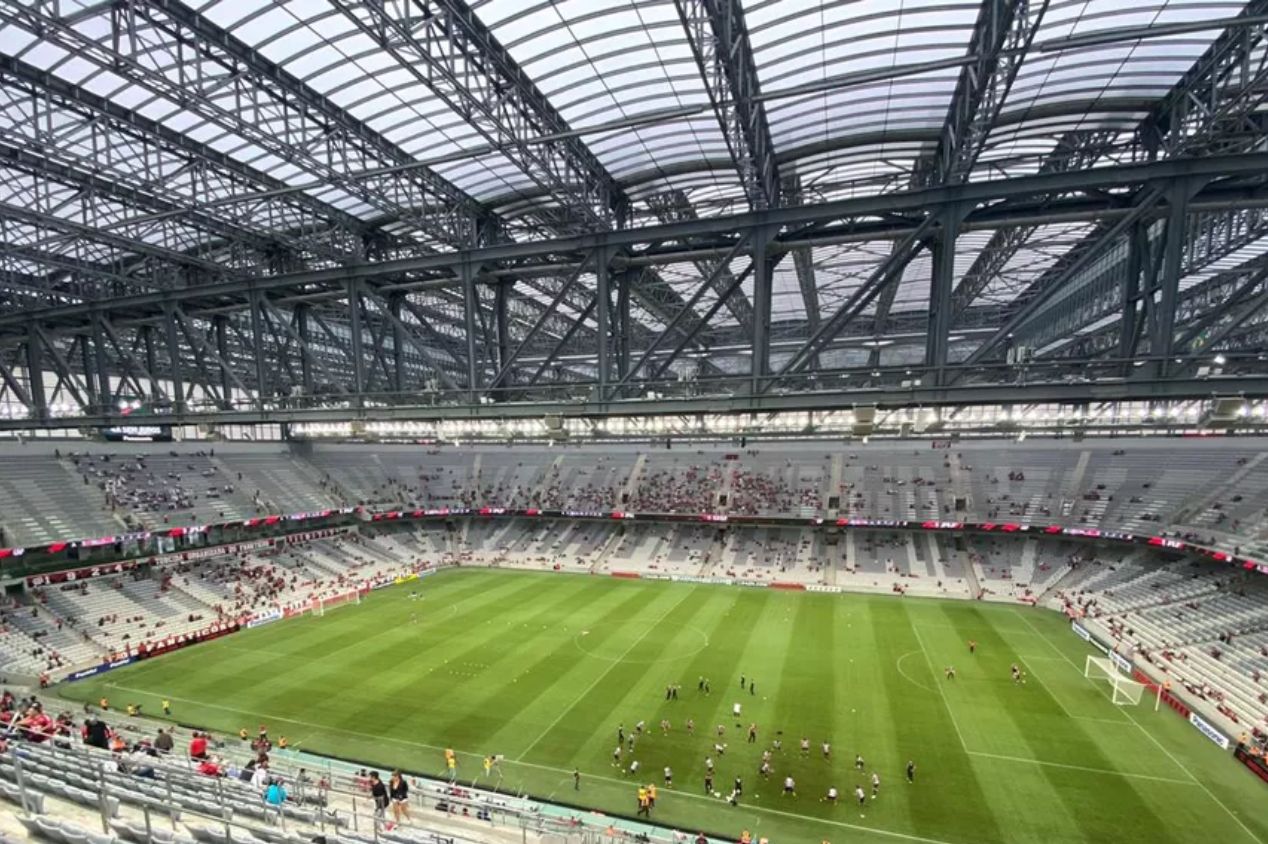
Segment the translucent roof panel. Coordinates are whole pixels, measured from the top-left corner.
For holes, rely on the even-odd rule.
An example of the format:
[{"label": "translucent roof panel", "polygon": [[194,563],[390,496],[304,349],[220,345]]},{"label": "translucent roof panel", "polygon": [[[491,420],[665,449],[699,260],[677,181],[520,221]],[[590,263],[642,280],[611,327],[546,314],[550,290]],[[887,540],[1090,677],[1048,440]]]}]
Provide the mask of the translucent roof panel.
[{"label": "translucent roof panel", "polygon": [[[1097,104],[1117,99],[1145,101],[1162,97],[1198,59],[1220,32],[1216,30],[1138,41],[1128,40],[1076,49],[1033,52],[1024,59],[1003,109],[1003,114],[1081,103],[1084,114],[1095,114]],[[1059,0],[1049,5],[1035,39],[1039,45],[1074,36],[1088,36],[1116,29],[1190,23],[1237,16],[1245,4],[1226,0],[1148,0],[1144,3],[1124,3],[1119,0]]]},{"label": "translucent roof panel", "polygon": [[699,116],[645,126],[626,127],[586,137],[586,143],[607,170],[619,179],[634,173],[650,175],[676,164],[727,158],[728,153],[718,120],[709,108],[704,82],[672,0],[569,0],[537,6],[527,15],[522,0],[491,0],[477,5],[478,13],[572,129],[580,131],[657,112],[694,106],[701,109]]},{"label": "translucent roof panel", "polygon": [[903,65],[963,57],[979,11],[975,3],[936,1],[917,4],[894,0],[864,0],[852,3],[825,3],[814,0],[768,0],[746,4],[746,18],[764,96],[777,98],[768,102],[767,113],[776,146],[785,152],[810,143],[836,140],[862,134],[877,136],[913,128],[938,128],[944,122],[959,72],[954,69],[836,88],[812,97],[782,97],[782,93],[838,77],[874,73]]}]

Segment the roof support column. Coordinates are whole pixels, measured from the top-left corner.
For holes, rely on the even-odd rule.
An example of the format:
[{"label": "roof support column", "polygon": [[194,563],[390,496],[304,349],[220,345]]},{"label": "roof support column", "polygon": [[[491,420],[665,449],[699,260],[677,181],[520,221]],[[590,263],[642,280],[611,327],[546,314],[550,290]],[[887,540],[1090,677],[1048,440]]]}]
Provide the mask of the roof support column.
[{"label": "roof support column", "polygon": [[149,384],[150,388],[149,395],[150,402],[157,402],[160,398],[160,392],[157,379],[154,374],[158,372],[157,361],[157,351],[155,346],[153,334],[155,329],[153,325],[147,324],[139,327],[138,330],[144,351],[147,371],[150,375]]},{"label": "roof support column", "polygon": [[84,410],[88,413],[101,412],[103,403],[99,401],[96,374],[89,337],[81,334],[76,340],[79,349],[81,366],[83,370],[88,407]]},{"label": "roof support column", "polygon": [[1187,212],[1189,200],[1200,186],[1191,180],[1180,180],[1171,186],[1167,192],[1168,212],[1162,258],[1161,277],[1159,281],[1160,292],[1153,325],[1154,332],[1151,338],[1151,355],[1157,359],[1156,374],[1165,378],[1174,367],[1170,358],[1173,352],[1176,313],[1182,260],[1187,228]]},{"label": "roof support column", "polygon": [[186,407],[179,341],[174,306],[168,305],[165,309],[165,317],[166,337],[169,360],[171,384],[171,391],[174,412],[178,414],[185,412]]},{"label": "roof support column", "polygon": [[252,337],[252,347],[254,354],[257,408],[263,412],[265,403],[270,391],[267,387],[268,370],[265,359],[265,333],[263,325],[261,296],[258,291],[252,290],[248,294],[250,324]]},{"label": "roof support column", "polygon": [[[505,385],[514,385],[514,372],[510,369],[511,355],[509,300],[514,282],[511,278],[496,284],[494,288],[494,309],[498,371],[505,372],[504,379]],[[499,379],[498,383],[490,385],[496,388],[503,386],[503,380]]]},{"label": "roof support column", "polygon": [[638,280],[638,271],[627,268],[616,275],[616,326],[615,337],[617,341],[616,352],[616,367],[618,380],[624,380],[628,374],[630,365],[630,310],[631,288]]},{"label": "roof support column", "polygon": [[954,314],[952,302],[954,279],[956,242],[961,224],[968,210],[966,206],[952,205],[941,216],[939,229],[932,244],[932,276],[930,284],[929,317],[926,345],[925,363],[934,386],[942,386],[948,359],[949,336]]},{"label": "roof support column", "polygon": [[610,376],[611,326],[611,298],[609,268],[610,251],[602,247],[595,252],[596,299],[596,329],[597,399],[602,400],[606,396]]},{"label": "roof support column", "polygon": [[312,353],[310,346],[309,306],[302,303],[295,306],[294,311],[295,329],[300,347],[300,363],[301,383],[305,399],[311,399],[314,392],[314,385],[312,367]]},{"label": "roof support column", "polygon": [[99,385],[99,401],[103,413],[111,413],[114,409],[115,397],[110,385],[109,372],[107,365],[105,339],[102,324],[103,317],[99,314],[94,314],[90,317],[92,324],[92,341],[94,353],[95,370]]},{"label": "roof support column", "polygon": [[1122,375],[1126,376],[1131,368],[1129,360],[1135,356],[1140,336],[1140,324],[1138,318],[1140,302],[1140,278],[1149,259],[1149,245],[1147,227],[1142,223],[1137,223],[1128,232],[1128,254],[1126,271],[1121,282],[1121,315],[1119,327],[1118,357],[1124,361]]},{"label": "roof support column", "polygon": [[213,320],[214,339],[216,347],[216,353],[219,360],[219,374],[224,406],[228,409],[232,407],[233,379],[228,362],[229,354],[227,332],[227,317],[218,314]]},{"label": "roof support column", "polygon": [[476,341],[479,324],[478,315],[479,299],[475,281],[476,269],[468,260],[458,266],[458,274],[462,282],[464,302],[464,327],[466,335],[466,352],[468,399],[473,405],[477,399],[476,393],[479,387],[479,371],[477,365],[477,350]]},{"label": "roof support column", "polygon": [[37,328],[33,322],[28,329],[25,345],[26,350],[25,363],[27,372],[30,409],[36,420],[43,422],[48,418],[47,396],[45,392],[43,358],[41,339]]},{"label": "roof support column", "polygon": [[362,329],[362,311],[359,281],[354,280],[347,283],[347,296],[350,318],[349,323],[353,378],[353,402],[355,407],[360,408],[364,405],[365,374]]},{"label": "roof support column", "polygon": [[406,389],[405,360],[405,335],[404,326],[401,320],[403,293],[394,293],[389,295],[387,302],[388,311],[392,318],[391,323],[393,347],[392,354],[392,388],[398,395],[404,393]]},{"label": "roof support column", "polygon": [[768,252],[768,247],[774,233],[772,228],[760,225],[752,232],[751,248],[754,283],[753,287],[751,351],[750,392],[756,395],[766,388],[766,380],[770,373],[770,340],[769,333],[772,296],[771,279],[774,262]]}]

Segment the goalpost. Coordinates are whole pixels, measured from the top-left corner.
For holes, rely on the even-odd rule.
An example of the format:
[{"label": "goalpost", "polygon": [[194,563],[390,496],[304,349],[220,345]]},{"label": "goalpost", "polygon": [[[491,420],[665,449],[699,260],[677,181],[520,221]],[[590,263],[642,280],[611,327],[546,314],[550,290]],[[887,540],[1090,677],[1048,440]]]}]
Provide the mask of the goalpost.
[{"label": "goalpost", "polygon": [[315,616],[323,616],[326,611],[349,604],[361,604],[362,590],[353,590],[349,592],[325,598],[317,598],[310,602],[307,608],[308,614]]},{"label": "goalpost", "polygon": [[1116,705],[1138,705],[1144,696],[1145,685],[1125,676],[1109,658],[1090,656],[1086,657],[1084,677],[1096,682],[1108,682],[1112,690],[1111,700]]}]

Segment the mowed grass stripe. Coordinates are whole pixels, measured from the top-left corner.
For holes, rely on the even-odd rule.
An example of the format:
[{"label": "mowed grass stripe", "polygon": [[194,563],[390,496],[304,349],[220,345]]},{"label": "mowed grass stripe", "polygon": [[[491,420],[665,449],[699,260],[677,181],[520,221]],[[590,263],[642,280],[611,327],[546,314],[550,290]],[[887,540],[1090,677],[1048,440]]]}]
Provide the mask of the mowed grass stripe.
[{"label": "mowed grass stripe", "polygon": [[[336,665],[306,678],[302,691],[307,694],[319,693],[321,688],[336,688],[341,678],[355,678],[359,694],[348,697],[352,707],[342,713],[335,723],[342,727],[358,727],[381,711],[380,701],[399,701],[398,714],[391,727],[395,734],[421,736],[425,742],[441,735],[435,728],[444,718],[464,712],[468,702],[463,685],[489,671],[511,642],[523,642],[542,630],[564,607],[595,593],[595,585],[579,579],[530,602],[536,611],[517,619],[515,632],[510,635],[505,627],[496,630],[483,622],[495,614],[486,602],[470,603],[462,614],[419,634],[411,624],[402,625],[396,632],[396,643],[379,651],[346,656],[342,668]],[[526,596],[518,589],[508,600],[520,600]]]},{"label": "mowed grass stripe", "polygon": [[[613,664],[585,654],[578,640],[603,649],[624,642],[626,629],[656,622],[654,614],[664,606],[642,587],[611,589],[602,581],[597,581],[600,592],[572,613],[563,612],[567,624],[561,635],[535,637],[508,651],[501,671],[490,672],[479,686],[481,695],[461,718],[438,726],[444,734],[458,736],[490,736],[491,746],[504,749],[508,758],[521,758],[530,748],[531,736],[544,736],[567,709],[585,695],[576,691],[589,677],[592,684]],[[515,718],[508,718],[507,710],[514,710]]]},{"label": "mowed grass stripe", "polygon": [[[917,745],[908,757],[917,763],[916,781],[921,785],[928,782],[951,783],[957,808],[966,829],[975,830],[986,840],[1002,840],[995,804],[989,799],[988,784],[981,780],[962,743],[958,719],[938,684],[944,682],[939,661],[930,648],[941,654],[940,641],[928,642],[915,630],[940,611],[941,603],[904,601],[874,609],[886,635],[895,643],[885,657],[892,656],[895,664],[888,683],[895,697],[906,701],[901,710],[908,720],[902,727],[910,730]],[[922,793],[911,798],[913,825],[923,834],[932,834],[935,829],[945,826],[945,807],[932,806]],[[906,670],[933,691],[923,690],[898,673],[898,660],[914,650],[918,655],[906,661]]]},{"label": "mowed grass stripe", "polygon": [[[1077,764],[1098,770],[1115,771],[1119,767],[1089,733],[1084,723],[1069,718],[1048,690],[1038,683],[1015,684],[1007,674],[1010,665],[1019,660],[1013,647],[976,606],[952,609],[942,606],[944,617],[958,630],[962,642],[974,637],[979,643],[979,651],[972,660],[976,682],[950,681],[952,705],[972,692],[969,719],[994,732],[1013,735],[1035,760],[1077,758]],[[1012,762],[974,760],[980,769],[995,766],[997,774],[1018,779],[1038,776],[1048,783],[1047,798],[1058,802],[1065,812],[1058,825],[1080,830],[1082,840],[1121,840],[1126,834],[1145,834],[1153,842],[1173,841],[1174,830],[1168,828],[1140,793],[1148,786],[1139,781],[1038,764],[1033,771],[1019,771]],[[1060,724],[1061,739],[1052,740]]]},{"label": "mowed grass stripe", "polygon": [[[671,650],[683,628],[688,625],[698,609],[711,599],[706,591],[697,586],[678,585],[674,588],[660,590],[644,612],[621,626],[621,641],[629,643],[620,654],[640,660],[635,662],[593,660],[573,700],[565,702],[553,720],[528,737],[520,754],[534,748],[541,748],[540,758],[567,764],[576,762],[576,749],[585,745],[590,737],[605,732],[611,734],[629,711],[651,713],[655,708],[658,696],[654,690],[660,676],[648,670],[649,664],[672,654]],[[646,720],[648,737],[657,729],[655,720],[638,715],[626,722],[627,733],[639,718]],[[644,762],[648,777],[653,774]]]}]

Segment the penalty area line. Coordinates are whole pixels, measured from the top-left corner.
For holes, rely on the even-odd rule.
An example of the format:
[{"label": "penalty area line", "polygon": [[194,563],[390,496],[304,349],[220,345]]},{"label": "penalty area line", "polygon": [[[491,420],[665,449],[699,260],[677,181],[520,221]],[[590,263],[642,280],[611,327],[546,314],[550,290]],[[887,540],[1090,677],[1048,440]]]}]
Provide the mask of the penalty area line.
[{"label": "penalty area line", "polygon": [[1015,756],[1002,755],[978,751],[967,751],[967,755],[1004,761],[1067,769],[1112,776],[1153,781],[1190,787],[1198,784],[1190,780],[1186,780],[1100,768],[1090,767]]},{"label": "penalty area line", "polygon": [[[1263,840],[1253,831],[1208,787],[1192,774],[1190,770],[1128,711],[1123,707],[1122,713],[1182,771],[1188,776],[1191,781],[1203,791],[1243,830],[1250,839],[1258,844],[1264,844]],[[1036,627],[1022,614],[1018,612],[1019,617],[1053,650],[1065,659],[1079,675],[1083,676],[1082,670],[1068,655],[1054,644],[1050,638]]]}]

